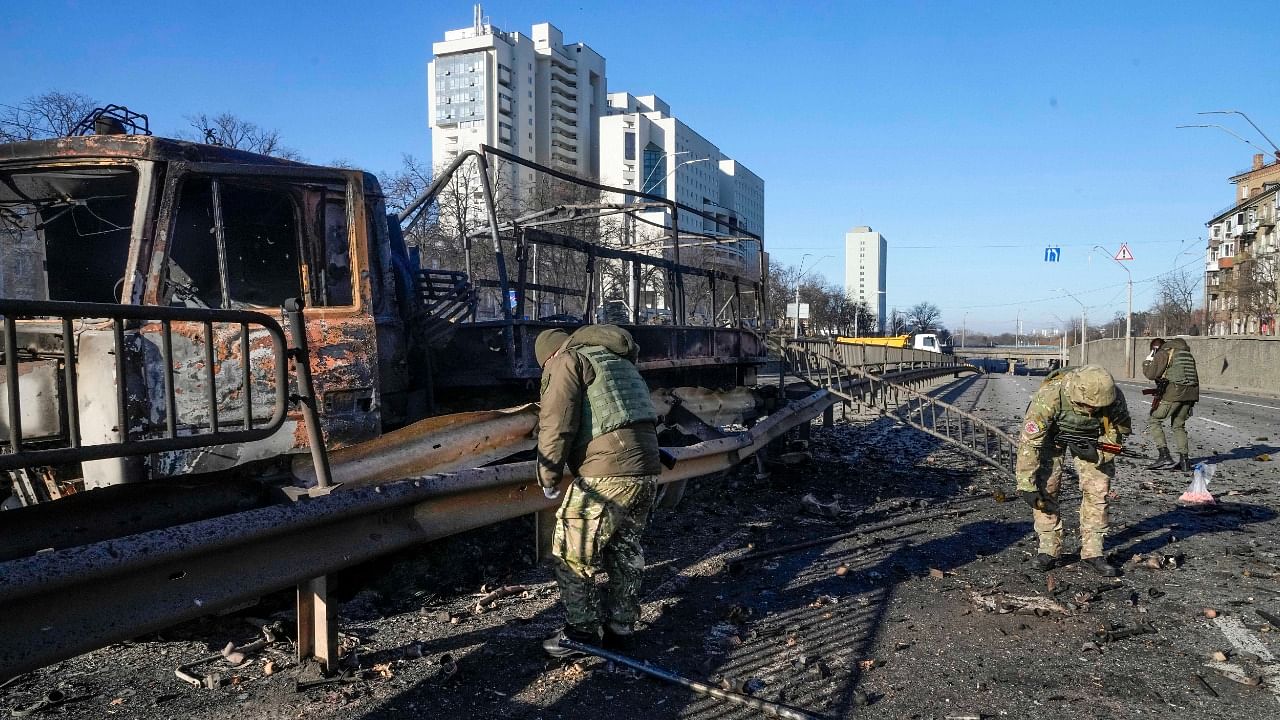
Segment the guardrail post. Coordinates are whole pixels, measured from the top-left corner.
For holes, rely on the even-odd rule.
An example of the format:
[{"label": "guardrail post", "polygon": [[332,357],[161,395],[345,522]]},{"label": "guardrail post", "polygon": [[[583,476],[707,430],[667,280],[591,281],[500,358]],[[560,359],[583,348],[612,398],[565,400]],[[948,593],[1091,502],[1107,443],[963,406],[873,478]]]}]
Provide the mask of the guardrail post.
[{"label": "guardrail post", "polygon": [[[289,356],[295,372],[298,393],[291,399],[299,403],[307,431],[311,456],[315,467],[317,488],[326,491],[331,489],[331,474],[312,381],[301,299],[293,298],[284,303],[290,330]],[[334,627],[332,608],[327,599],[327,576],[320,576],[305,581],[297,586],[297,657],[300,664],[313,657],[327,675],[336,668],[337,654],[337,634]]]}]

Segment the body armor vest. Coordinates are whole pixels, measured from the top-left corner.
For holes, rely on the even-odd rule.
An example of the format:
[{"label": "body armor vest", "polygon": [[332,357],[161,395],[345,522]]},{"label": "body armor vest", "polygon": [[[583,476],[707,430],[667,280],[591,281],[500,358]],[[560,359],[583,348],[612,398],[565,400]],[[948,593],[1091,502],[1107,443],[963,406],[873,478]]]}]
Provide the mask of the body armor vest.
[{"label": "body armor vest", "polygon": [[1068,396],[1064,382],[1060,389],[1060,406],[1055,418],[1055,424],[1060,435],[1100,438],[1103,434],[1101,418],[1078,412],[1073,407]]},{"label": "body armor vest", "polygon": [[1165,376],[1168,381],[1176,385],[1185,386],[1193,386],[1198,385],[1198,376],[1193,356],[1189,351],[1178,349],[1171,357]]},{"label": "body armor vest", "polygon": [[627,360],[600,346],[580,346],[573,350],[592,365],[596,379],[587,387],[586,398],[582,406],[582,428],[589,429],[592,439],[631,424],[643,422],[656,422],[657,416],[651,401],[649,388],[634,365]]}]

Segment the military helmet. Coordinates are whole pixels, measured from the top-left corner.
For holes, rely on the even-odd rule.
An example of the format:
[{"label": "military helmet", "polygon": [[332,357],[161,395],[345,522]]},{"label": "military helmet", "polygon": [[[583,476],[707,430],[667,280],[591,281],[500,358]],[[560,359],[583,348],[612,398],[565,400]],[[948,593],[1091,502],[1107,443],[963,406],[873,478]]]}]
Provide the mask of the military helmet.
[{"label": "military helmet", "polygon": [[1097,365],[1086,365],[1069,374],[1067,378],[1067,390],[1069,400],[1074,403],[1091,407],[1098,408],[1109,406],[1114,402],[1116,395],[1116,386],[1113,378],[1107,370]]}]

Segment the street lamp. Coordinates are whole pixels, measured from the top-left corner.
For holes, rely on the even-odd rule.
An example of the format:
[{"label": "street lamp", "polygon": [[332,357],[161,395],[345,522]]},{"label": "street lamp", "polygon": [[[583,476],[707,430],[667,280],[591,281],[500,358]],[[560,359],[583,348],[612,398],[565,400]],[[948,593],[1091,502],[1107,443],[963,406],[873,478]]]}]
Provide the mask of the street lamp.
[{"label": "street lamp", "polygon": [[1198,112],[1199,115],[1212,114],[1234,114],[1239,115],[1245,119],[1271,146],[1277,159],[1280,159],[1280,149],[1244,112],[1237,110],[1227,110],[1223,111],[1210,111]]},{"label": "street lamp", "polygon": [[1103,251],[1125,270],[1128,277],[1127,285],[1128,301],[1126,320],[1125,352],[1126,374],[1128,378],[1134,378],[1132,338],[1132,312],[1133,284],[1131,272],[1127,266],[1106,249],[1099,245],[1095,245],[1094,248]]},{"label": "street lamp", "polygon": [[[655,163],[654,167],[648,173],[640,185],[641,192],[647,192],[648,182],[661,165]],[[679,151],[674,153],[664,153],[664,157],[676,157],[680,155],[691,154],[691,151]]]},{"label": "street lamp", "polygon": [[962,329],[961,348],[967,348],[966,337],[967,320],[968,310],[963,314],[962,323]]},{"label": "street lamp", "polygon": [[[1264,153],[1267,153],[1264,149],[1251,141],[1241,136],[1228,128],[1218,124],[1190,124],[1186,125],[1177,125],[1174,129],[1201,128],[1217,128],[1229,134],[1239,140]],[[1280,158],[1280,152],[1276,155]]]},{"label": "street lamp", "polygon": [[805,259],[812,255],[807,253],[802,256],[799,266],[800,271],[796,279],[795,306],[795,321],[793,329],[793,338],[797,340],[799,336],[800,314],[800,287],[804,276],[824,260],[833,257],[830,255],[823,256],[817,260],[806,271],[804,268]]},{"label": "street lamp", "polygon": [[1087,309],[1083,302],[1078,299],[1074,294],[1062,287],[1060,291],[1065,293],[1080,305],[1082,313],[1082,321],[1081,344],[1082,350],[1081,354],[1082,364],[1087,364],[1087,345],[1088,341],[1087,334]]}]

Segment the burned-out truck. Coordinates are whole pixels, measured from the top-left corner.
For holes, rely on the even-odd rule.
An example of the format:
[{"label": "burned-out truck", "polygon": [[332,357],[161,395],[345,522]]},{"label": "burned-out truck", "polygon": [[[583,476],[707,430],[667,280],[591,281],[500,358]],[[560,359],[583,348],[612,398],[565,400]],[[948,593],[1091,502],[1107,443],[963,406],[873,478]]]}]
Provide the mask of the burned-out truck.
[{"label": "burned-out truck", "polygon": [[[213,145],[151,136],[133,113],[107,110],[71,137],[0,145],[0,312],[4,317],[4,372],[0,376],[0,454],[46,452],[47,464],[20,468],[0,463],[13,488],[5,506],[26,505],[86,489],[232,469],[261,474],[288,472],[290,456],[305,454],[310,442],[298,401],[297,379],[285,369],[300,338],[289,336],[285,304],[298,303],[324,443],[331,450],[361,446],[444,411],[477,410],[537,399],[532,340],[545,327],[595,321],[604,302],[595,269],[607,262],[659,270],[669,292],[682,296],[685,279],[695,278],[713,306],[729,308],[733,321],[702,325],[644,325],[637,297],[628,298],[633,331],[643,350],[640,365],[654,387],[733,387],[748,383],[767,353],[743,311],[744,304],[763,307],[762,283],[719,270],[680,265],[678,256],[635,253],[591,244],[536,222],[499,224],[495,215],[476,249],[496,256],[497,279],[474,277],[463,268],[431,269],[403,240],[400,216],[388,213],[377,177],[360,170],[320,167]],[[539,283],[528,262],[538,244],[581,255],[586,279],[576,290]],[[580,294],[581,318],[541,318],[527,309],[527,295],[560,291]],[[476,317],[477,287],[501,299],[501,316],[486,321]],[[431,447],[430,429],[406,436]]]}]

